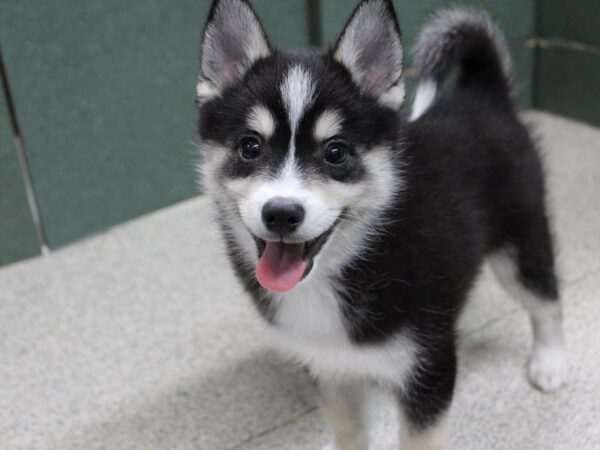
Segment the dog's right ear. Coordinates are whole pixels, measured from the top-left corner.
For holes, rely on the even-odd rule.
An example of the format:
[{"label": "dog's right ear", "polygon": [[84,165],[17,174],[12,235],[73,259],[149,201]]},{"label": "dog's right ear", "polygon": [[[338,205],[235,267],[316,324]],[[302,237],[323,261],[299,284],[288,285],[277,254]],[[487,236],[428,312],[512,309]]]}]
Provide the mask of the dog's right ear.
[{"label": "dog's right ear", "polygon": [[402,72],[403,49],[401,39],[401,35],[392,0],[363,0],[355,10],[333,50],[333,56],[335,60],[345,66],[351,74],[353,80],[363,93],[377,98],[379,102],[395,109],[400,107],[404,99],[404,82]]},{"label": "dog's right ear", "polygon": [[219,95],[228,87],[241,79],[249,68],[258,60],[270,56],[271,48],[260,22],[249,4],[246,0],[215,0],[210,11],[204,33],[201,57],[201,70],[197,86],[197,98],[200,102]]}]

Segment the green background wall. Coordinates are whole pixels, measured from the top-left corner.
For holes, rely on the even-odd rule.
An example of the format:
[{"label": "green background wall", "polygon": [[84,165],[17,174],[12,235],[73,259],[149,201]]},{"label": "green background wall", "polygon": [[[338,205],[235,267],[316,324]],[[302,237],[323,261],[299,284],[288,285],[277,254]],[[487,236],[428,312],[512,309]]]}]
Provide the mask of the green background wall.
[{"label": "green background wall", "polygon": [[183,199],[193,194],[192,145],[194,109],[192,96],[196,67],[199,18],[205,14],[207,2],[192,0],[174,2],[154,1],[124,2],[120,0],[85,1],[77,0],[48,1],[44,0],[4,1],[1,11],[0,35],[7,71],[50,247],[56,247],[129,218]]},{"label": "green background wall", "polygon": [[[201,31],[210,4],[209,0],[139,0],[127,3],[121,0],[0,0],[0,43],[48,243],[51,249],[103,230],[115,224],[195,195],[194,168],[195,109],[193,104]],[[545,50],[531,46],[535,35],[552,36],[600,45],[600,36],[595,25],[600,19],[597,0],[570,2],[563,0],[467,0],[462,3],[486,7],[506,32],[515,61],[517,93],[522,106],[538,106],[588,120],[597,119],[599,95],[581,97],[586,88],[598,90],[600,70],[599,56],[555,46]],[[274,44],[287,48],[330,44],[337,37],[357,0],[256,0],[252,1]],[[38,249],[14,149],[4,100],[0,100],[0,263],[35,254]],[[451,2],[439,0],[403,0],[395,1],[407,48],[411,47],[419,27],[434,10]]]},{"label": "green background wall", "polygon": [[541,0],[537,13],[537,34],[543,40],[542,46],[537,53],[536,82],[534,101],[536,107],[600,125],[600,0]]}]

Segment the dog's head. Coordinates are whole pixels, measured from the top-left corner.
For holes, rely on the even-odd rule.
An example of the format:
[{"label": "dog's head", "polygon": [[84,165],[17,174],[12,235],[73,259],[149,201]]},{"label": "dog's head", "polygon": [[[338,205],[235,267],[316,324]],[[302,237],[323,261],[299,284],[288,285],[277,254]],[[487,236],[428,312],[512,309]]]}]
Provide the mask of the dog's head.
[{"label": "dog's head", "polygon": [[244,0],[217,0],[213,5],[205,30],[197,92],[200,115],[199,129],[202,158],[201,169],[205,191],[215,201],[226,233],[247,263],[255,267],[256,276],[262,287],[281,292],[291,289],[312,271],[340,268],[360,247],[398,188],[397,158],[400,121],[398,112],[404,97],[400,32],[391,0],[366,0],[359,5],[333,49],[323,54],[315,52],[287,53],[273,49],[248,2]]}]

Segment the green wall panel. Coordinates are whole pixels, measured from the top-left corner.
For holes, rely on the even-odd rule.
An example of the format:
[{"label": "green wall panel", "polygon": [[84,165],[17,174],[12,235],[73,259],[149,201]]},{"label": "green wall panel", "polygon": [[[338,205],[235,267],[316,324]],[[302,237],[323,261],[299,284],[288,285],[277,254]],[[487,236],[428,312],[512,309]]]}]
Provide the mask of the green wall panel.
[{"label": "green wall panel", "polygon": [[87,1],[75,0],[22,0],[13,2],[3,2],[0,11],[0,33],[17,112],[30,161],[33,179],[50,246],[55,247],[145,212],[164,206],[193,195],[195,190],[192,166],[194,119],[193,97],[197,67],[199,31],[209,3],[196,0],[124,2],[120,0]]},{"label": "green wall panel", "polygon": [[550,45],[539,47],[537,57],[538,66],[535,96],[536,107],[600,125],[600,88],[598,82],[600,78],[600,52],[592,50],[592,46],[600,47],[600,0],[580,0],[575,2],[563,0],[540,0],[538,8],[538,36],[549,41]]},{"label": "green wall panel", "polygon": [[[516,89],[520,100],[523,106],[529,106],[531,101],[533,69],[533,50],[524,47],[524,41],[529,37],[533,36],[534,24],[534,0],[464,0],[459,4],[479,6],[487,10],[500,25],[506,34],[513,55]],[[411,65],[410,51],[423,24],[439,8],[447,7],[450,3],[445,0],[428,0],[416,1],[396,0],[395,4],[403,35],[407,61],[407,65]],[[358,1],[321,0],[322,23],[323,27],[322,34],[325,45],[330,45],[335,41]]]},{"label": "green wall panel", "polygon": [[538,34],[543,37],[556,38],[581,42],[593,45],[600,45],[600,0],[540,0],[538,13],[539,15],[539,25]]},{"label": "green wall panel", "polygon": [[265,29],[270,40],[274,45],[282,48],[289,49],[305,47],[310,45],[309,32],[308,7],[307,0],[250,0]]},{"label": "green wall panel", "polygon": [[39,254],[39,247],[31,215],[29,209],[20,170],[17,154],[13,144],[13,137],[8,114],[8,109],[3,92],[0,89],[0,265]]},{"label": "green wall panel", "polygon": [[600,55],[561,48],[552,48],[540,51],[539,60],[538,103],[537,107],[577,119],[600,125],[600,75]]}]

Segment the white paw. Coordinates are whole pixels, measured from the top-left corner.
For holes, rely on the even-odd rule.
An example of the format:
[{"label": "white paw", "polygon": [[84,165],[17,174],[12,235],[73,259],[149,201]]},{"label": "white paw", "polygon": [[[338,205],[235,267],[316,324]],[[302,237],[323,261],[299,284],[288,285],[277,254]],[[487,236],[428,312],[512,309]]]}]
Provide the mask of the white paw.
[{"label": "white paw", "polygon": [[328,444],[321,449],[323,450],[336,450],[333,444],[334,443],[329,443],[331,444]]},{"label": "white paw", "polygon": [[531,382],[541,390],[546,392],[555,390],[562,386],[567,380],[569,369],[565,351],[563,347],[539,347],[534,350],[529,363],[529,377]]}]

